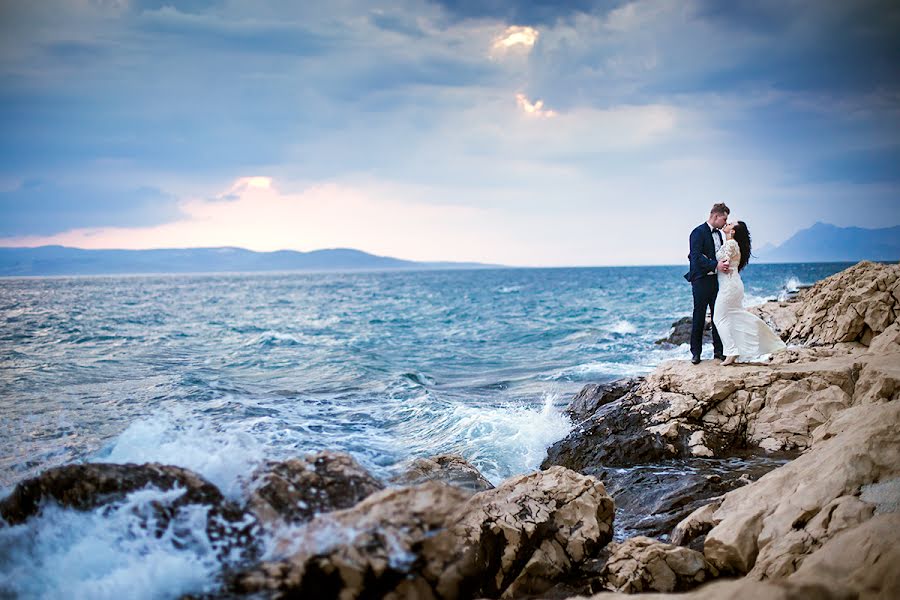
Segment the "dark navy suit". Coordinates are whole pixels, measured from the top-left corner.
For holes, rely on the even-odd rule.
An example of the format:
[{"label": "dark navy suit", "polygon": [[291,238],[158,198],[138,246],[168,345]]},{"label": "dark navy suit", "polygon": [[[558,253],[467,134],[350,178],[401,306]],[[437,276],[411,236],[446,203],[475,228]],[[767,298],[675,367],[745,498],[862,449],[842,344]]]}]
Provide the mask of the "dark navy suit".
[{"label": "dark navy suit", "polygon": [[[692,284],[693,300],[694,307],[692,320],[691,351],[693,357],[699,358],[702,350],[703,332],[705,324],[707,308],[713,313],[716,298],[718,291],[718,280],[715,274],[718,262],[715,257],[715,244],[712,231],[707,223],[703,223],[694,229],[690,235],[690,252],[688,256],[691,270],[684,277]],[[714,325],[712,331],[714,355],[720,357],[723,353],[723,344]]]}]

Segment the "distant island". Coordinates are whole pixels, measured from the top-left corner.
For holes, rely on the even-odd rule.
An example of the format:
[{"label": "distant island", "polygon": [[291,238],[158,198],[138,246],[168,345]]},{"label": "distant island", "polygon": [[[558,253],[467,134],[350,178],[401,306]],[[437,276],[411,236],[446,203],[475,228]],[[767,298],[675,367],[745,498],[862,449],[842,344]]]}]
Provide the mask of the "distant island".
[{"label": "distant island", "polygon": [[358,250],[342,248],[302,252],[287,250],[268,252],[259,252],[233,247],[138,250],[91,250],[57,246],[44,246],[35,248],[11,247],[0,248],[0,276],[9,277],[24,276],[85,275],[171,273],[196,273],[302,271],[316,272],[341,271],[492,268],[498,266],[478,263],[432,262],[419,262],[369,254]]},{"label": "distant island", "polygon": [[779,246],[766,245],[753,252],[759,262],[775,263],[826,262],[856,262],[862,260],[867,260],[887,262],[900,260],[900,226],[877,229],[870,229],[855,227],[840,227],[824,223],[818,222],[811,227],[800,231]]}]

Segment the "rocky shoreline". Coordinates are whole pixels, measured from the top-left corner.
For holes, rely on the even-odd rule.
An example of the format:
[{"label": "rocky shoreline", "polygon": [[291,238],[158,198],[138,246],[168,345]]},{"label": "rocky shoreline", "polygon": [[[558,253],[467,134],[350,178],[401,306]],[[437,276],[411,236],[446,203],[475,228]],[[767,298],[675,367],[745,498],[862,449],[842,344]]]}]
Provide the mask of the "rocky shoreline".
[{"label": "rocky shoreline", "polygon": [[140,517],[148,530],[162,535],[186,505],[207,506],[205,532],[226,568],[218,589],[203,598],[265,597],[458,599],[473,598],[613,598],[642,592],[683,593],[684,598],[900,598],[900,305],[900,266],[864,262],[822,281],[785,302],[772,302],[755,309],[791,346],[767,364],[665,363],[648,377],[583,388],[566,411],[577,427],[549,449],[540,471],[514,477],[495,487],[459,456],[447,455],[418,460],[392,482],[379,482],[349,456],[327,452],[263,466],[246,477],[244,505],[227,499],[204,478],[175,466],[93,464],[60,466],[19,484],[0,504],[1,528],[24,523],[49,502],[83,511],[114,504],[146,486],[182,492],[154,504]]}]

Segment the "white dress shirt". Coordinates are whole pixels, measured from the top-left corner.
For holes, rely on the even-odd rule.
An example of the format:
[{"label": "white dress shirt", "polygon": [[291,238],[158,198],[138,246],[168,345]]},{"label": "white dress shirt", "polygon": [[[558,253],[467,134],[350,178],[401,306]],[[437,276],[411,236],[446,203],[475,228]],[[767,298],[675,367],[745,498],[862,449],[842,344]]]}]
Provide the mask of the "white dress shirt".
[{"label": "white dress shirt", "polygon": [[[721,231],[713,227],[707,223],[711,230],[714,243],[716,254],[723,244],[723,241]],[[714,270],[708,273],[710,275],[715,275],[716,271]],[[710,258],[716,259],[716,255]],[[718,232],[718,235],[715,233]]]}]

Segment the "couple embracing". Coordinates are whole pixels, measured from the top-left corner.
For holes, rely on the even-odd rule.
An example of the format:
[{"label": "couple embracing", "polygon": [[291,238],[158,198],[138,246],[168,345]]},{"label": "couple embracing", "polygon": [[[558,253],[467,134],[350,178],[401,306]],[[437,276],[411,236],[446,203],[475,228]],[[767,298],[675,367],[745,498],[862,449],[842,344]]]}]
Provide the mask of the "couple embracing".
[{"label": "couple embracing", "polygon": [[714,357],[723,361],[721,365],[730,365],[740,358],[750,358],[783,350],[786,345],[763,321],[743,308],[744,288],[740,273],[749,262],[752,238],[744,221],[728,222],[729,208],[721,202],[712,207],[708,220],[693,230],[690,236],[690,271],[684,276],[692,285],[694,307],[692,321],[691,344],[692,364],[700,363],[707,308],[711,310],[713,323],[712,330]]}]

